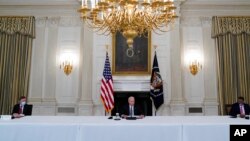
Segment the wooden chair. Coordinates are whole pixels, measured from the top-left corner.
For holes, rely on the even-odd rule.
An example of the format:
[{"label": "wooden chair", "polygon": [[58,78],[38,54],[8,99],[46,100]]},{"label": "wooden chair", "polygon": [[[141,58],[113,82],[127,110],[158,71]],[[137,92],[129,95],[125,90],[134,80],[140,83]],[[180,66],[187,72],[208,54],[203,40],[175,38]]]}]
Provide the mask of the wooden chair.
[{"label": "wooden chair", "polygon": [[232,105],[233,104],[225,104],[225,111],[226,115],[229,115]]}]

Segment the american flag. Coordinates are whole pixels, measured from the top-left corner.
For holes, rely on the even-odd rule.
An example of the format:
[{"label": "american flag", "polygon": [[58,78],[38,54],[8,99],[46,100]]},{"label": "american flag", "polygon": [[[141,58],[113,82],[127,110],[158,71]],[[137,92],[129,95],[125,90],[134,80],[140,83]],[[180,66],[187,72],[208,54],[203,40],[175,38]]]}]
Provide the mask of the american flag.
[{"label": "american flag", "polygon": [[101,98],[103,102],[105,110],[108,112],[109,112],[113,109],[114,105],[114,101],[113,88],[113,81],[111,71],[109,59],[107,51],[106,53],[106,57],[105,64],[103,72],[103,76],[101,82]]}]

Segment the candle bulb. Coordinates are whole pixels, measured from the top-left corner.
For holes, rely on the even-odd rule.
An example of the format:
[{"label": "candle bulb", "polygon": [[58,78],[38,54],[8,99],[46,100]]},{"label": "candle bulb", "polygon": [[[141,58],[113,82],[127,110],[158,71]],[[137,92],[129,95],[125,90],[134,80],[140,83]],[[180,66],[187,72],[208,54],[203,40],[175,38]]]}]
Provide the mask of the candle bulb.
[{"label": "candle bulb", "polygon": [[91,7],[92,9],[95,8],[95,0],[91,0]]}]

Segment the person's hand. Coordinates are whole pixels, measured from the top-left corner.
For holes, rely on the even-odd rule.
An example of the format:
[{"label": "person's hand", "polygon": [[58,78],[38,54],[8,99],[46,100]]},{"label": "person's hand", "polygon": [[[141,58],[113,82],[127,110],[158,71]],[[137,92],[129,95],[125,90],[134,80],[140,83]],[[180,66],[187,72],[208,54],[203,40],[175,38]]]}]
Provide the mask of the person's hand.
[{"label": "person's hand", "polygon": [[14,118],[18,118],[22,117],[20,114],[16,113],[14,113],[13,116]]},{"label": "person's hand", "polygon": [[139,119],[143,119],[144,117],[144,115],[141,115],[137,118]]},{"label": "person's hand", "polygon": [[13,116],[15,118],[20,118],[26,116],[23,114],[14,113]]},{"label": "person's hand", "polygon": [[20,114],[20,117],[24,117],[25,115],[24,114]]},{"label": "person's hand", "polygon": [[127,117],[127,115],[121,115],[121,117],[126,119]]},{"label": "person's hand", "polygon": [[246,116],[244,114],[240,114],[240,117],[243,118]]}]

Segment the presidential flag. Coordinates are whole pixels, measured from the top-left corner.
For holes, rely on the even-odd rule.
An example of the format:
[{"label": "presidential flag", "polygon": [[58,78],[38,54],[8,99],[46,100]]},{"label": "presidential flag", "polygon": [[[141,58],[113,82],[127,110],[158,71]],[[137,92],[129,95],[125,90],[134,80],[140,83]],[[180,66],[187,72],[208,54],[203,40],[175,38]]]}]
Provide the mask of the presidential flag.
[{"label": "presidential flag", "polygon": [[101,82],[101,98],[103,102],[105,110],[107,111],[105,112],[110,112],[113,108],[114,107],[114,103],[113,86],[113,81],[111,71],[109,59],[107,51],[106,53],[106,58],[103,72],[103,76]]},{"label": "presidential flag", "polygon": [[154,60],[152,69],[151,80],[151,84],[150,95],[152,99],[155,106],[156,110],[164,103],[163,90],[163,82],[161,77],[160,72],[158,65],[157,56],[155,51],[155,53]]}]

